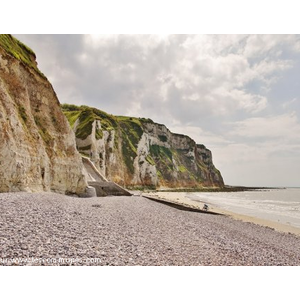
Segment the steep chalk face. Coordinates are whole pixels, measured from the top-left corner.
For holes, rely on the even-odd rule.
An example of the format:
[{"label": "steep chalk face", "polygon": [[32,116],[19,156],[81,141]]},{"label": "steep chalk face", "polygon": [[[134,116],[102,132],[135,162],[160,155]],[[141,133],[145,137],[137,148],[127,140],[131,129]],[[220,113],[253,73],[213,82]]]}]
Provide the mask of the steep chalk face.
[{"label": "steep chalk face", "polygon": [[21,191],[53,191],[61,193],[84,193],[86,182],[83,175],[81,157],[76,148],[75,137],[60,107],[59,102],[51,85],[46,78],[37,68],[34,53],[24,45],[9,35],[0,35],[0,160],[0,192]]},{"label": "steep chalk face", "polygon": [[90,157],[101,173],[109,179],[127,187],[172,187],[176,188],[222,187],[224,183],[220,173],[213,164],[211,152],[202,145],[198,145],[188,136],[171,133],[164,125],[155,123],[149,119],[113,116],[97,109],[84,106],[78,107],[74,105],[63,105],[63,110],[74,130],[78,149],[81,153]]}]

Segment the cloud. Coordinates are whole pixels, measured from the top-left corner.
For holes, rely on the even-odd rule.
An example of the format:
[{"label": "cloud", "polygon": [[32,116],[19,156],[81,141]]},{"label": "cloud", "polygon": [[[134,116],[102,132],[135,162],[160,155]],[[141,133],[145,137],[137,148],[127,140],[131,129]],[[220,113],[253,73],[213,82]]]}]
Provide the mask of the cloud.
[{"label": "cloud", "polygon": [[[290,161],[286,164],[291,166],[293,160],[298,163],[300,155],[299,143],[300,137],[299,125],[300,109],[298,101],[300,90],[298,83],[298,75],[300,71],[300,35],[295,35],[17,35],[19,39],[30,46],[36,52],[39,66],[53,85],[60,102],[90,105],[116,115],[130,115],[150,118],[157,122],[166,124],[172,131],[190,135],[199,143],[204,143],[212,150],[216,164],[232,184],[239,181],[240,166],[249,167],[250,173],[245,178],[254,183],[259,165],[271,168],[267,161],[278,161],[284,157]],[[298,177],[294,170],[291,176]]]},{"label": "cloud", "polygon": [[291,100],[284,102],[282,105],[283,108],[286,109],[290,107],[295,105],[295,103],[299,102],[299,98],[295,98],[297,97],[294,98]]},{"label": "cloud", "polygon": [[268,54],[268,56],[279,56],[281,53],[280,47],[281,48],[286,45],[290,47],[295,51],[299,51],[298,47],[299,41],[299,36],[295,35],[265,35],[251,35],[247,38],[243,53],[247,57],[258,57],[263,55]]},{"label": "cloud", "polygon": [[[210,114],[216,117],[230,115],[243,111],[247,113],[256,113],[265,109],[268,104],[268,97],[261,93],[254,93],[246,88],[248,84],[255,80],[260,82],[261,86],[269,87],[278,74],[292,67],[293,61],[278,58],[278,46],[296,41],[294,36],[210,35],[99,35],[66,35],[64,36],[38,36],[38,38],[28,37],[36,45],[35,49],[41,49],[43,63],[42,68],[53,84],[62,102],[84,103],[96,106],[112,113],[125,114],[144,113],[150,117],[154,117],[159,106],[160,111],[174,119],[179,119],[183,124],[199,122],[199,117]],[[140,109],[135,108],[135,103],[140,103]],[[264,53],[272,53],[272,56],[265,57]],[[47,59],[49,51],[53,59]],[[250,61],[254,56],[256,61]]]},{"label": "cloud", "polygon": [[233,124],[234,128],[228,133],[231,135],[235,135],[245,137],[254,138],[258,138],[262,137],[267,138],[277,138],[295,140],[300,140],[300,125],[296,113],[292,111],[292,113],[275,116],[264,117],[256,118],[249,118],[239,122],[236,122]]}]

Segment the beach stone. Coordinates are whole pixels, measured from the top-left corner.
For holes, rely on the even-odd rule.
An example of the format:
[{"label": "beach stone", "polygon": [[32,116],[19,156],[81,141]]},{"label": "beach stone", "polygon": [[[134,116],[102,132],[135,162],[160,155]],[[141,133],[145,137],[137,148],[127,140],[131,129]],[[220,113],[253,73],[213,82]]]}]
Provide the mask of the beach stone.
[{"label": "beach stone", "polygon": [[26,245],[21,245],[21,249],[24,250],[28,250],[28,246]]},{"label": "beach stone", "polygon": [[[294,234],[283,233],[261,226],[236,220],[224,215],[212,215],[182,210],[138,196],[127,197],[81,198],[52,193],[22,193],[0,193],[0,205],[1,209],[0,223],[4,225],[0,227],[0,257],[11,258],[31,257],[44,259],[34,265],[64,265],[64,262],[50,262],[54,258],[67,258],[71,259],[88,258],[98,258],[97,262],[93,261],[78,260],[69,264],[74,265],[159,265],[193,265],[197,266],[214,265],[218,266],[225,265],[249,266],[258,265],[299,265],[300,259],[300,237]],[[30,235],[24,238],[24,227]],[[0,262],[4,265],[10,265],[12,262]],[[102,206],[96,210],[95,204]]]}]

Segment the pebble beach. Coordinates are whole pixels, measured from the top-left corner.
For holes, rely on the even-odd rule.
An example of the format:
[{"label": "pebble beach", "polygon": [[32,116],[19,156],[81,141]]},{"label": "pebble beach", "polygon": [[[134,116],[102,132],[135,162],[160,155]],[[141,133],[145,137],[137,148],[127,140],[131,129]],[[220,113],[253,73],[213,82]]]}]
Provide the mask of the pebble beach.
[{"label": "pebble beach", "polygon": [[262,266],[300,265],[300,236],[292,233],[277,231],[273,228],[235,219],[229,216],[208,214],[199,212],[182,210],[165,204],[149,200],[141,196],[90,198],[78,198],[52,193],[1,193],[0,198],[0,265],[100,265],[131,266],[135,265],[150,266]]}]

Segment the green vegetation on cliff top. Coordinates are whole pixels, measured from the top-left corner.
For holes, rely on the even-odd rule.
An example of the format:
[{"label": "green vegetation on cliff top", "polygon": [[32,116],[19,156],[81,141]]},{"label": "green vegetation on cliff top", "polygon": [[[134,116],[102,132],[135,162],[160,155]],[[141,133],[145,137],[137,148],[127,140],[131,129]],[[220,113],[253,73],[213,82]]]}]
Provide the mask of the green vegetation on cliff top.
[{"label": "green vegetation on cliff top", "polygon": [[103,130],[109,131],[117,128],[118,124],[116,117],[115,117],[95,108],[93,108],[86,106],[78,106],[70,104],[62,104],[61,107],[72,128],[78,118],[79,119],[79,123],[76,129],[76,137],[82,139],[86,139],[92,132],[92,127],[95,120],[101,121],[101,128],[96,128],[96,138],[100,140],[103,136]]},{"label": "green vegetation on cliff top", "polygon": [[76,129],[76,137],[79,138],[84,139],[91,134],[93,122],[98,119],[101,123],[101,129],[96,127],[96,133],[102,135],[104,130],[108,131],[115,130],[121,130],[125,134],[126,134],[133,145],[136,146],[141,137],[143,133],[142,124],[144,122],[154,122],[150,119],[129,117],[125,116],[114,116],[106,113],[98,109],[89,107],[84,105],[78,106],[71,104],[61,104],[61,107],[72,128],[78,118],[79,119],[79,123]]},{"label": "green vegetation on cliff top", "polygon": [[[93,123],[98,119],[100,122],[99,126],[96,124],[95,138],[99,139],[103,138],[103,131],[115,130],[115,148],[119,148],[122,153],[125,164],[129,173],[134,174],[134,167],[133,162],[137,155],[137,147],[144,131],[144,125],[147,123],[154,123],[151,119],[139,118],[124,116],[114,116],[97,109],[86,106],[79,106],[66,104],[61,105],[63,111],[72,127],[74,127],[75,122],[79,120],[77,125],[75,134],[77,138],[86,139],[92,132]],[[196,159],[196,161],[187,155],[191,148],[195,148],[195,144],[190,145],[195,142],[191,139],[187,141],[187,149],[178,149],[170,148],[155,144],[151,144],[146,160],[150,164],[156,166],[158,177],[173,181],[173,172],[177,172],[179,177],[183,180],[189,180],[192,182],[196,182],[201,185],[203,180],[202,176],[206,171],[207,167],[205,163]],[[164,135],[157,136],[161,142],[167,142],[167,137]],[[90,150],[90,145],[79,149],[80,150]],[[204,145],[199,145],[199,149],[206,149]],[[182,135],[176,135],[185,138],[188,136]],[[195,163],[198,170],[194,169]],[[164,126],[159,124],[159,126]]]},{"label": "green vegetation on cliff top", "polygon": [[24,64],[38,72],[41,76],[45,77],[43,73],[38,69],[36,61],[36,56],[34,52],[27,46],[11,35],[9,34],[0,34],[0,47],[1,47],[8,53],[20,61]]},{"label": "green vegetation on cliff top", "polygon": [[97,140],[103,138],[103,130],[108,131],[115,130],[116,134],[115,145],[117,145],[118,135],[120,135],[122,142],[122,153],[124,157],[124,161],[130,173],[134,174],[134,168],[133,163],[134,159],[137,155],[137,145],[143,133],[142,122],[154,122],[149,119],[120,116],[113,116],[95,108],[93,108],[86,106],[78,106],[70,104],[62,104],[61,107],[71,126],[73,127],[77,119],[79,119],[75,134],[77,138],[86,139],[91,134],[94,121],[99,120],[101,124],[101,128],[96,128],[95,135]]},{"label": "green vegetation on cliff top", "polygon": [[137,155],[137,147],[143,133],[142,125],[139,119],[138,118],[128,117],[118,116],[120,117],[116,117],[119,123],[119,124],[121,131],[120,130],[122,137],[122,151],[125,163],[127,167],[131,174],[135,173],[134,172],[134,168],[133,163],[134,159]]}]

